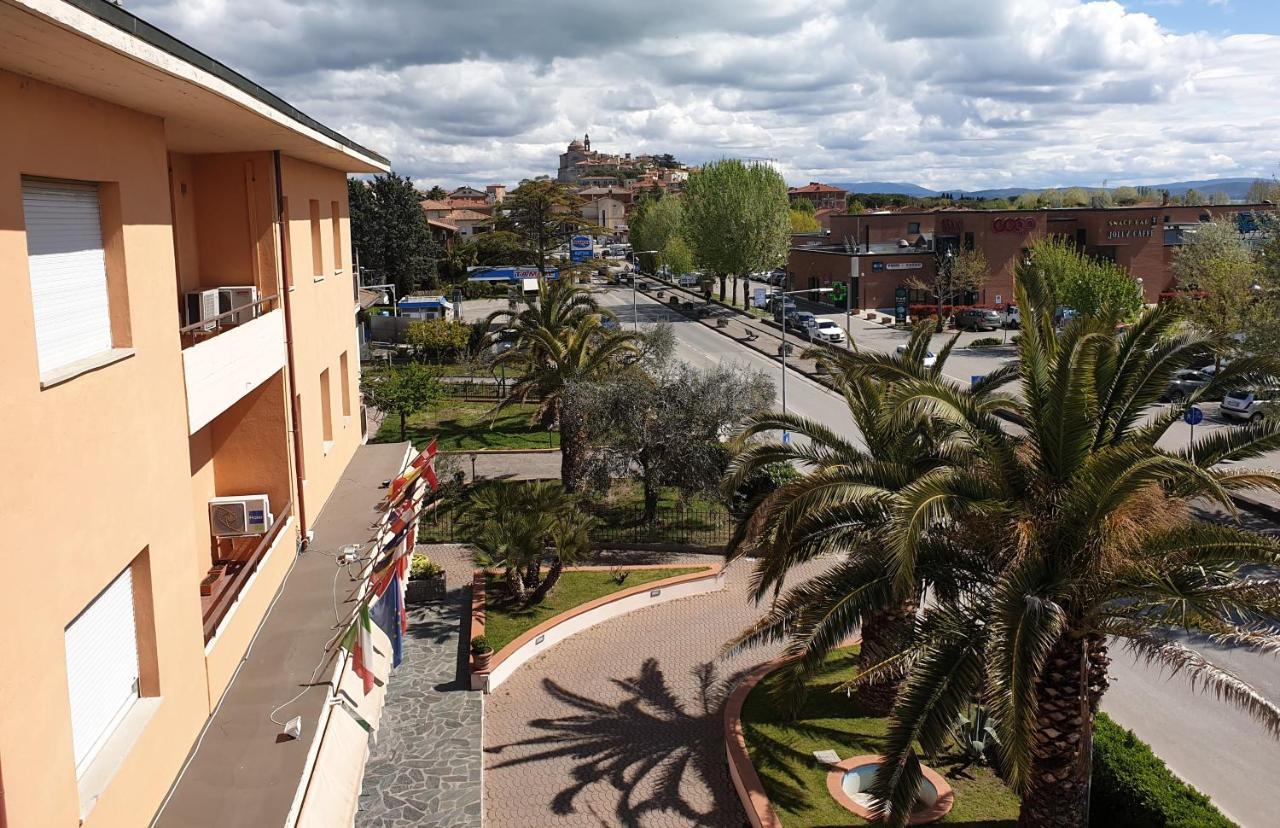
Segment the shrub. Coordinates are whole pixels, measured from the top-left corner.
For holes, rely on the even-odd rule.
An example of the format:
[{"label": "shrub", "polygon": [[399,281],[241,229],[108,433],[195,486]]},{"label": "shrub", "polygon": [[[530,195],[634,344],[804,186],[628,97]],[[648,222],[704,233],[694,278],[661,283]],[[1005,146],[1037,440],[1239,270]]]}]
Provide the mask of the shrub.
[{"label": "shrub", "polygon": [[477,655],[481,655],[485,653],[492,652],[492,648],[487,639],[484,635],[477,635],[471,639],[470,645],[471,653]]},{"label": "shrub", "polygon": [[410,580],[417,580],[431,578],[443,571],[440,565],[432,561],[425,555],[415,553],[411,559],[409,576]]},{"label": "shrub", "polygon": [[1000,339],[993,337],[982,337],[974,339],[970,342],[968,347],[973,348],[983,348],[987,347],[998,346],[1003,343]]},{"label": "shrub", "polygon": [[1208,798],[1175,776],[1150,748],[1130,731],[1117,725],[1105,714],[1098,714],[1094,732],[1093,781],[1090,806],[1092,822],[1096,825],[1122,825],[1133,828],[1228,828],[1235,825],[1216,809]]}]

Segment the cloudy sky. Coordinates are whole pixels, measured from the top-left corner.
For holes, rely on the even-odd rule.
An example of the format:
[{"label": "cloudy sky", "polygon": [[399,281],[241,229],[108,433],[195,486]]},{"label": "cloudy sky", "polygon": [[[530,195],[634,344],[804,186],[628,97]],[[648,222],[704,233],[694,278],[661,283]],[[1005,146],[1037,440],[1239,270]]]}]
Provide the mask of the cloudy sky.
[{"label": "cloudy sky", "polygon": [[774,159],[789,181],[908,181],[935,188],[1092,185],[1280,174],[1280,0],[691,0],[361,0],[125,0],[127,8],[248,75],[322,121],[391,158],[394,168],[424,184],[507,183],[554,170],[567,141],[588,132],[596,150],[669,153],[691,163],[729,156]]}]

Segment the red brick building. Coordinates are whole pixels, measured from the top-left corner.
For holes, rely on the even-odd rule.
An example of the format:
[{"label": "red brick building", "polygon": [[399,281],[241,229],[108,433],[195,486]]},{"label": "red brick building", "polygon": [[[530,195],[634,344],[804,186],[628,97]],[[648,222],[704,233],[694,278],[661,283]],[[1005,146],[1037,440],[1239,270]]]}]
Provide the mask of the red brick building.
[{"label": "red brick building", "polygon": [[[983,288],[962,301],[986,305],[1002,305],[1012,300],[1015,267],[1035,240],[1048,235],[1066,238],[1090,255],[1114,261],[1141,280],[1146,301],[1155,304],[1161,294],[1175,289],[1171,263],[1185,231],[1210,220],[1260,211],[1275,212],[1274,204],[1251,205],[1185,206],[1159,205],[1107,208],[1072,208],[1020,211],[938,210],[934,211],[856,214],[838,213],[830,216],[830,232],[824,243],[797,239],[787,263],[794,289],[829,286],[834,281],[857,279],[853,300],[858,308],[893,308],[896,288],[918,281],[928,283],[936,276],[937,254],[948,249],[981,249],[990,267]],[[920,290],[911,292],[910,303],[928,303],[929,297]]]},{"label": "red brick building", "polygon": [[811,182],[803,187],[791,188],[787,191],[790,199],[802,198],[813,203],[815,210],[832,209],[845,210],[845,203],[846,191],[839,188],[817,182]]}]

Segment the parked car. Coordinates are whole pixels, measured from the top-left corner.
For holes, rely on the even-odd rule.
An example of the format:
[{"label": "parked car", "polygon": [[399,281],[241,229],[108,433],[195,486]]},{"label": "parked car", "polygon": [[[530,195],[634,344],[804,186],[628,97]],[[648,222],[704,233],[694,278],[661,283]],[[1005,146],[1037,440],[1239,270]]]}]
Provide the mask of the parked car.
[{"label": "parked car", "polygon": [[813,332],[812,338],[835,344],[843,343],[845,339],[844,331],[834,321],[823,318],[819,318]]},{"label": "parked car", "polygon": [[988,309],[970,308],[955,314],[955,327],[960,330],[985,331],[995,331],[1002,323],[1002,319],[1000,314],[994,310]]},{"label": "parked car", "polygon": [[1021,323],[1020,312],[1019,308],[1015,305],[1009,305],[1005,308],[1004,315],[1004,321],[1003,323],[1005,328],[1020,328]]},{"label": "parked car", "polygon": [[800,335],[809,339],[813,339],[813,330],[817,325],[817,318],[813,313],[807,312],[796,312],[788,314],[786,323],[787,328],[794,330]]},{"label": "parked car", "polygon": [[1255,387],[1235,390],[1225,394],[1219,412],[1228,419],[1239,422],[1259,422],[1266,416],[1268,407],[1273,403],[1280,402],[1280,387]]},{"label": "parked car", "polygon": [[1191,369],[1184,369],[1176,372],[1165,393],[1163,399],[1170,402],[1179,402],[1185,399],[1195,392],[1207,386],[1212,380],[1212,374],[1201,370]]},{"label": "parked car", "polygon": [[[924,367],[931,368],[935,366],[937,361],[937,357],[935,353],[930,350],[926,352],[923,362]],[[896,350],[898,355],[905,355],[907,352],[907,345],[899,345]]]}]

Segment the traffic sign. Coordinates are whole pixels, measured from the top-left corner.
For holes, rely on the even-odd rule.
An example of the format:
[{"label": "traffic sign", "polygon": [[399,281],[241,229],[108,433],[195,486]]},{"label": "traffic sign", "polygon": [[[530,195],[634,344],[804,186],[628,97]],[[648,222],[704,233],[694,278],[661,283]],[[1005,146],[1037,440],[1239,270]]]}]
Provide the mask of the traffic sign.
[{"label": "traffic sign", "polygon": [[1204,417],[1202,410],[1195,406],[1188,407],[1183,416],[1184,421],[1190,426],[1194,426],[1201,423]]},{"label": "traffic sign", "polygon": [[782,440],[784,444],[790,444],[790,431],[783,430]]}]

